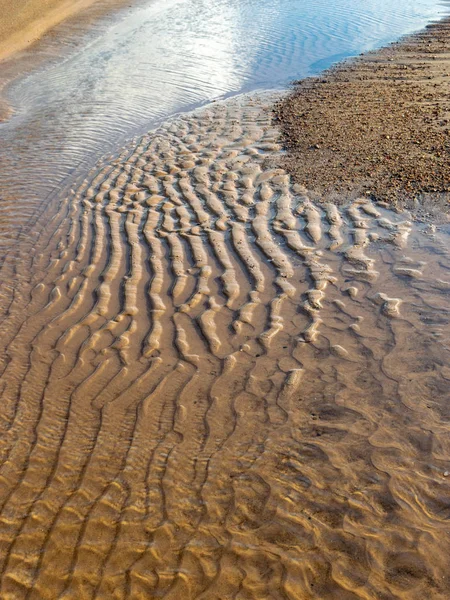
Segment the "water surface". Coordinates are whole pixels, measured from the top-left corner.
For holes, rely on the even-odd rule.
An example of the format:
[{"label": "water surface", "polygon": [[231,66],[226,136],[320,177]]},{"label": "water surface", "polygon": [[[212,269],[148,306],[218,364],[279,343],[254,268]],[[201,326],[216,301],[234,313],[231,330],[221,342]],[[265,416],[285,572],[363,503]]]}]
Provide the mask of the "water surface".
[{"label": "water surface", "polygon": [[157,121],[224,95],[264,88],[282,87],[292,80],[316,73],[336,60],[385,44],[401,35],[418,29],[444,13],[443,5],[435,0],[373,0],[364,3],[354,0],[338,0],[333,3],[321,0],[217,0],[213,2],[202,0],[146,0],[108,17],[86,34],[75,20],[64,24],[29,52],[52,57],[52,61],[11,86],[7,95],[15,110],[14,118],[1,126],[0,185],[2,204],[0,243],[8,245],[8,241],[51,193],[81,165],[91,163],[108,149],[116,147],[122,140],[150,129]]}]

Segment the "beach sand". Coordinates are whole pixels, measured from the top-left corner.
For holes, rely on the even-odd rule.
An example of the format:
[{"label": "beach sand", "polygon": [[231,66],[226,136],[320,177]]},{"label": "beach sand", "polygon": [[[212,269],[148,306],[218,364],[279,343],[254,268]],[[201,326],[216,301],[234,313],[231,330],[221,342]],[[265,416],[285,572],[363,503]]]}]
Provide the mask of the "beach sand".
[{"label": "beach sand", "polygon": [[[61,23],[80,13],[86,18],[97,19],[102,15],[112,10],[126,5],[126,0],[0,0],[0,61],[10,58],[39,40],[56,26]],[[90,16],[87,10],[90,7],[95,7]]]},{"label": "beach sand", "polygon": [[450,20],[444,20],[383,49],[343,63],[318,77],[299,82],[292,93],[278,105],[277,112],[289,152],[285,166],[298,182],[326,197],[343,197],[365,193],[380,200],[413,206],[415,199],[422,203],[436,203],[439,210],[447,211],[450,194],[450,164],[448,158],[450,143],[450,61],[449,42]]},{"label": "beach sand", "polygon": [[[450,248],[447,230],[419,221],[417,212],[393,211],[370,196],[342,198],[338,206],[306,188],[285,152],[278,124],[273,121],[273,105],[286,106],[278,94],[254,94],[223,101],[173,119],[102,160],[57,197],[24,229],[0,271],[0,393],[0,598],[7,600],[103,599],[302,600],[448,600],[450,588],[450,538],[448,532],[450,482],[449,413],[450,345]],[[332,182],[324,168],[323,190]]]},{"label": "beach sand", "polygon": [[0,0],[0,13],[2,17],[0,21],[0,59],[3,59],[28,46],[39,39],[46,32],[59,23],[95,2],[94,0]]}]

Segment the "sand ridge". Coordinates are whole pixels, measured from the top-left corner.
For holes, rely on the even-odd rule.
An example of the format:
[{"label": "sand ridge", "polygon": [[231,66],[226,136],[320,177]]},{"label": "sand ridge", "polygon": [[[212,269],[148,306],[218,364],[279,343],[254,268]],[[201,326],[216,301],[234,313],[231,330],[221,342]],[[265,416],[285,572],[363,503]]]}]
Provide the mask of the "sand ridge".
[{"label": "sand ridge", "polygon": [[283,154],[271,111],[273,96],[235,98],[175,119],[94,167],[69,193],[55,199],[35,225],[33,239],[22,235],[18,259],[2,269],[0,495],[0,596],[6,599],[105,598],[292,599],[447,598],[449,589],[447,511],[449,461],[447,419],[449,364],[448,245],[446,235],[421,230],[407,213],[397,214],[363,197],[340,206],[313,203],[306,188],[294,183],[279,165]]}]

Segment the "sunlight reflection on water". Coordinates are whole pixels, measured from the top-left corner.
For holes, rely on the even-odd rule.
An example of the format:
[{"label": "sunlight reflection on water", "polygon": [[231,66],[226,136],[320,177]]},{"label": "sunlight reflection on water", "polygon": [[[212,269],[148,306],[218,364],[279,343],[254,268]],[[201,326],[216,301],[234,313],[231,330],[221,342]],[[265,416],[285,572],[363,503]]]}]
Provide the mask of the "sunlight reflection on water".
[{"label": "sunlight reflection on water", "polygon": [[443,5],[433,0],[370,0],[364,3],[355,0],[315,1],[293,0],[154,0],[118,13],[110,18],[107,25],[95,28],[80,49],[15,83],[8,92],[16,111],[14,118],[0,126],[2,139],[0,181],[4,208],[0,228],[0,242],[6,226],[11,231],[8,215],[8,198],[16,205],[17,199],[25,200],[25,217],[82,162],[91,162],[124,139],[145,131],[161,119],[224,95],[264,88],[282,87],[292,80],[318,72],[335,61],[392,41],[402,34],[416,30],[445,13]]}]

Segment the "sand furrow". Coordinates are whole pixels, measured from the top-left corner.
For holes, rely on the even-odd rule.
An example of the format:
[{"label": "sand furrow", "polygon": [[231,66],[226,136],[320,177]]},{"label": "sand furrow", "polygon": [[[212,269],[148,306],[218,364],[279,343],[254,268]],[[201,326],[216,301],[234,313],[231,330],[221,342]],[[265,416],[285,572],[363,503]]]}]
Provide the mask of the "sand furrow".
[{"label": "sand furrow", "polygon": [[2,397],[0,454],[1,598],[36,600],[68,599],[211,598],[394,598],[401,592],[412,600],[429,597],[446,600],[449,545],[445,530],[448,460],[446,395],[450,376],[447,236],[416,225],[409,214],[396,214],[366,198],[347,201],[343,206],[321,203],[279,168],[280,147],[265,95],[225,101],[173,120],[130,144],[121,154],[96,166],[42,217],[26,268],[19,269],[2,316],[4,358],[0,379]]}]

